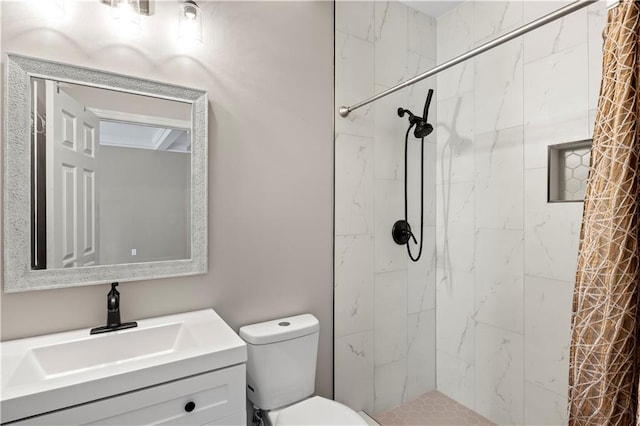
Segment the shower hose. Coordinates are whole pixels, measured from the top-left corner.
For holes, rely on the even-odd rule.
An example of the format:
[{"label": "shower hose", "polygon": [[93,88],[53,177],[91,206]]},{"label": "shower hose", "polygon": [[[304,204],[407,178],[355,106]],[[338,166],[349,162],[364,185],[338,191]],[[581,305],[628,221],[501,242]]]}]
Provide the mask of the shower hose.
[{"label": "shower hose", "polygon": [[[418,253],[415,259],[412,253],[409,241],[406,244],[409,257],[413,262],[417,262],[420,258],[422,253],[423,243],[424,206],[423,201],[424,192],[423,188],[424,184],[424,136],[421,140],[420,161],[420,240]],[[404,176],[404,204],[405,222],[408,223],[408,177],[408,142],[409,134],[414,125],[412,123],[407,130],[405,137],[405,150],[404,161],[405,165]],[[416,245],[417,243],[415,237],[410,230],[410,235]]]}]

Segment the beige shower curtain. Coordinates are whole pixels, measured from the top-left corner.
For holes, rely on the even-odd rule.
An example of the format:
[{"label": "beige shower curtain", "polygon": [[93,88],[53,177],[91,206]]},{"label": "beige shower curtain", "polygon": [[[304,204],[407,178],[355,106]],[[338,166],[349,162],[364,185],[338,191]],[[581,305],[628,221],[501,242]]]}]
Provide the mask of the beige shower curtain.
[{"label": "beige shower curtain", "polygon": [[605,35],[603,74],[591,156],[591,169],[585,199],[576,284],[574,293],[569,383],[569,425],[640,425],[638,418],[638,397],[640,370],[639,267],[639,215],[640,91],[640,1],[624,0],[609,12]]}]

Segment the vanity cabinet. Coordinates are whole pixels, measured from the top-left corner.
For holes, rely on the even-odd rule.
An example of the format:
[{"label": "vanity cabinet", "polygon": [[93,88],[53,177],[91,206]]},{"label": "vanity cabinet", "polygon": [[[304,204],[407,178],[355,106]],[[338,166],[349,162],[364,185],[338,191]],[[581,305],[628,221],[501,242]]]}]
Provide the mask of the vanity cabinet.
[{"label": "vanity cabinet", "polygon": [[245,363],[145,388],[96,401],[17,421],[9,424],[24,425],[152,425],[168,424],[193,425],[246,425],[245,376]]},{"label": "vanity cabinet", "polygon": [[138,320],[138,327],[91,336],[89,328],[10,341],[0,342],[2,374],[0,378],[0,424],[72,425],[89,424],[137,425],[162,424],[215,425],[246,425],[246,401],[245,397],[247,352],[246,344],[212,308],[196,311]]}]

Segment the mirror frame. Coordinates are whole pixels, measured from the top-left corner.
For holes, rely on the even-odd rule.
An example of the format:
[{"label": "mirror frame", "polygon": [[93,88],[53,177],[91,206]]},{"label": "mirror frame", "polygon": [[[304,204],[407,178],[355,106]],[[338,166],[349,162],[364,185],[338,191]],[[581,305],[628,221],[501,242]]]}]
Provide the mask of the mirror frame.
[{"label": "mirror frame", "polygon": [[[5,113],[3,193],[4,234],[3,239],[4,293],[100,284],[116,281],[132,281],[201,274],[208,271],[207,189],[208,179],[207,161],[208,141],[208,103],[206,91],[189,88],[77,66],[8,53],[5,57]],[[191,259],[186,259],[57,269],[31,270],[31,201],[30,190],[31,186],[30,101],[30,82],[32,77],[47,79],[189,103],[192,105],[191,195]]]}]

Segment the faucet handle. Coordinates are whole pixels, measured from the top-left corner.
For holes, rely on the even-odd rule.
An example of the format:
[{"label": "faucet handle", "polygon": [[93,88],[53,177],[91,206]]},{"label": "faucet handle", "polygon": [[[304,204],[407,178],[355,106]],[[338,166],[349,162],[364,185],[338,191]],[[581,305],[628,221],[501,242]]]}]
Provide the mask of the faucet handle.
[{"label": "faucet handle", "polygon": [[118,282],[113,282],[111,285],[111,290],[108,294],[107,296],[107,300],[108,310],[110,311],[119,310],[119,297],[120,295],[116,288],[118,286]]}]

